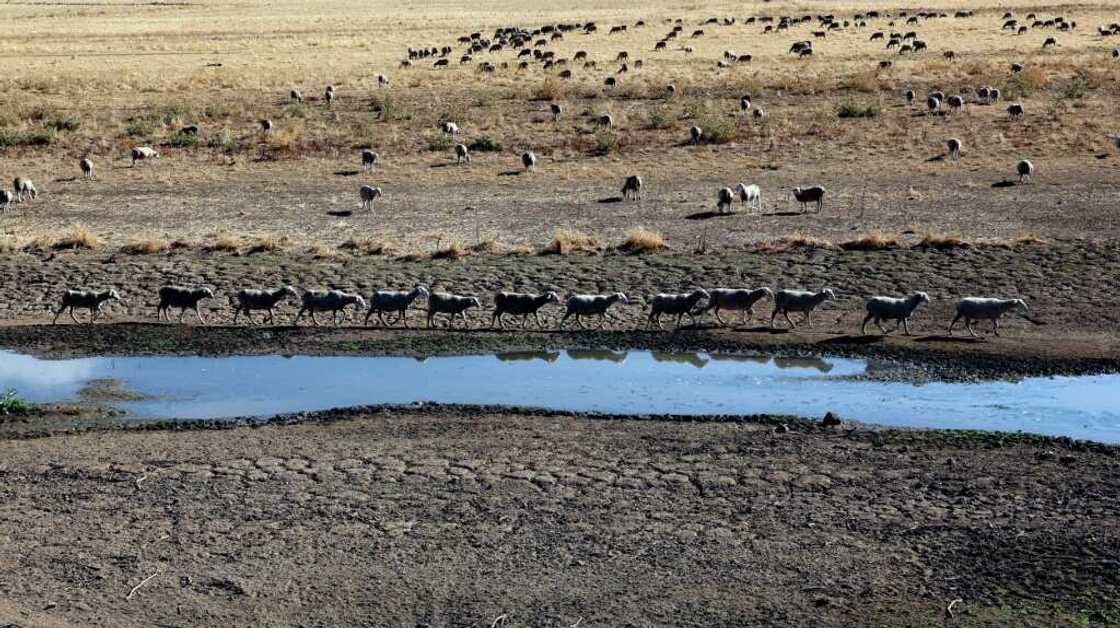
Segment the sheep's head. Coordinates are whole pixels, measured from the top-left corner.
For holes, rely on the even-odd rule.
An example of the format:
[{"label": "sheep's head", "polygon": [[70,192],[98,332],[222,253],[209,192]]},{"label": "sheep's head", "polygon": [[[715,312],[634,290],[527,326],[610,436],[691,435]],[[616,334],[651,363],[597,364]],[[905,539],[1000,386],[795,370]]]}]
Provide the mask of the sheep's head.
[{"label": "sheep's head", "polygon": [[914,301],[919,304],[926,303],[930,303],[930,298],[928,294],[920,291],[913,294],[911,298]]},{"label": "sheep's head", "polygon": [[559,296],[555,291],[551,291],[545,294],[545,303],[555,303],[559,304],[560,300]]},{"label": "sheep's head", "polygon": [[290,285],[284,285],[279,292],[280,296],[289,296],[294,298],[298,297],[298,293],[294,287]]},{"label": "sheep's head", "polygon": [[1029,311],[1029,309],[1026,303],[1023,299],[1013,299],[1013,308],[1019,309],[1025,313]]},{"label": "sheep's head", "polygon": [[422,286],[416,286],[412,292],[413,298],[422,297],[426,299],[430,296],[430,292],[426,287]]},{"label": "sheep's head", "polygon": [[627,297],[624,293],[619,292],[612,295],[613,299],[624,304],[629,304],[629,301]]},{"label": "sheep's head", "polygon": [[830,288],[823,288],[820,293],[824,298],[826,300],[834,300],[836,297],[835,292]]},{"label": "sheep's head", "polygon": [[481,308],[482,307],[481,300],[477,297],[470,297],[469,300],[469,304],[472,306]]},{"label": "sheep's head", "polygon": [[120,300],[120,295],[116,290],[111,288],[107,293],[107,299],[112,300]]},{"label": "sheep's head", "polygon": [[762,293],[765,298],[769,298],[772,300],[774,296],[773,290],[768,287],[763,287],[759,289]]},{"label": "sheep's head", "polygon": [[214,294],[212,290],[207,287],[196,289],[195,294],[200,298],[214,298]]},{"label": "sheep's head", "polygon": [[702,299],[709,299],[710,295],[707,290],[701,289],[697,289],[690,294],[690,298],[698,301]]}]

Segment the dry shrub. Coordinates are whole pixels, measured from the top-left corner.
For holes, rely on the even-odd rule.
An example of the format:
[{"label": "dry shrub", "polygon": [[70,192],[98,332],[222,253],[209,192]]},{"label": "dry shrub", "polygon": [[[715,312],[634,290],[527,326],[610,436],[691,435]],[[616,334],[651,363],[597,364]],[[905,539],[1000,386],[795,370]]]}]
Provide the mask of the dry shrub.
[{"label": "dry shrub", "polygon": [[204,246],[204,250],[208,252],[238,252],[242,244],[242,240],[240,238],[227,233],[223,233],[218,235],[213,242]]},{"label": "dry shrub", "polygon": [[496,239],[488,239],[486,240],[481,240],[477,242],[469,248],[470,252],[475,253],[488,253],[493,254],[499,252],[500,246]]},{"label": "dry shrub", "polygon": [[468,255],[469,251],[459,241],[453,241],[445,247],[439,248],[431,254],[431,259],[449,259],[453,260],[461,258]]},{"label": "dry shrub", "polygon": [[796,233],[771,240],[761,243],[759,250],[763,252],[778,253],[793,250],[805,249],[809,250],[818,249],[830,249],[834,248],[832,244],[826,240],[802,233]]},{"label": "dry shrub", "polygon": [[862,72],[857,73],[849,77],[843,82],[843,86],[849,89],[860,92],[869,93],[877,93],[882,89],[878,72],[871,70]]},{"label": "dry shrub", "polygon": [[102,244],[101,240],[82,224],[74,224],[59,237],[53,240],[47,236],[42,236],[34,239],[25,245],[24,249],[28,251],[63,250],[74,250],[78,249],[93,250],[100,248]]},{"label": "dry shrub", "polygon": [[930,248],[940,250],[947,250],[961,248],[967,248],[971,245],[964,240],[960,234],[951,234],[928,232],[922,238],[915,248]]},{"label": "dry shrub", "polygon": [[121,248],[121,252],[130,255],[140,255],[161,253],[170,249],[170,243],[163,239],[156,237],[139,237],[131,240]]},{"label": "dry shrub", "polygon": [[628,229],[625,234],[625,239],[618,247],[621,251],[634,254],[651,253],[661,251],[668,247],[662,235],[654,231],[639,226]]},{"label": "dry shrub", "polygon": [[563,99],[566,94],[566,87],[561,79],[554,77],[547,77],[536,90],[530,100],[543,101],[553,101]]},{"label": "dry shrub", "polygon": [[306,253],[316,259],[330,259],[338,256],[337,252],[325,245],[316,242],[307,248]]},{"label": "dry shrub", "polygon": [[899,236],[885,233],[875,230],[852,240],[841,243],[840,248],[850,251],[873,251],[897,248],[899,245]]},{"label": "dry shrub", "polygon": [[389,246],[383,242],[371,239],[357,239],[351,238],[339,245],[340,249],[344,250],[356,255],[377,256],[389,254]]},{"label": "dry shrub", "polygon": [[1048,243],[1045,239],[1038,235],[1033,233],[1021,235],[1012,240],[1014,245],[1044,245]]},{"label": "dry shrub", "polygon": [[1013,75],[1008,82],[1005,92],[1008,98],[1015,98],[1033,95],[1033,93],[1046,87],[1049,81],[1049,77],[1042,68],[1032,65]]},{"label": "dry shrub", "polygon": [[254,254],[268,252],[278,252],[283,250],[284,246],[287,242],[286,238],[277,238],[273,236],[263,236],[257,238],[250,243],[247,254]]},{"label": "dry shrub", "polygon": [[553,240],[540,251],[540,255],[567,255],[577,253],[595,254],[601,251],[603,247],[602,243],[596,238],[578,231],[566,229],[559,229],[555,232]]}]

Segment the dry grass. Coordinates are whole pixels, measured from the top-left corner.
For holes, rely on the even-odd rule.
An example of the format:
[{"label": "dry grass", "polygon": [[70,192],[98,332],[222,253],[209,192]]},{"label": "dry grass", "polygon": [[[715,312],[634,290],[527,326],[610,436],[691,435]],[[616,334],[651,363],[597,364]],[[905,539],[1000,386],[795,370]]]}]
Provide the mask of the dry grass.
[{"label": "dry grass", "polygon": [[579,253],[596,254],[603,250],[603,243],[597,238],[578,231],[567,229],[559,229],[555,232],[553,240],[540,251],[540,255],[567,255]]},{"label": "dry grass", "polygon": [[100,238],[94,234],[86,226],[79,224],[74,224],[62,233],[60,237],[42,236],[34,238],[22,247],[27,251],[37,252],[51,250],[74,250],[78,249],[91,250],[99,249],[103,244]]},{"label": "dry grass", "polygon": [[967,248],[971,245],[963,239],[961,234],[955,233],[950,234],[929,232],[923,235],[916,248],[929,248],[941,250],[948,250],[960,248]]},{"label": "dry grass", "polygon": [[372,239],[355,239],[351,238],[340,244],[338,248],[355,255],[370,256],[374,256],[387,255],[391,253],[390,246],[381,241]]},{"label": "dry grass", "polygon": [[873,251],[898,248],[900,241],[900,236],[875,230],[859,237],[855,239],[844,242],[839,245],[842,249],[850,251]]},{"label": "dry grass", "polygon": [[274,236],[262,236],[256,238],[249,243],[246,253],[250,255],[255,254],[269,252],[279,252],[283,251],[287,243],[287,239],[282,237],[278,238]]},{"label": "dry grass", "polygon": [[777,253],[796,250],[831,249],[835,246],[826,240],[803,233],[797,233],[762,242],[757,249],[762,252]]},{"label": "dry grass", "polygon": [[668,246],[663,236],[656,232],[639,226],[631,228],[626,231],[624,241],[617,247],[621,251],[634,254],[653,253],[665,250]]},{"label": "dry grass", "polygon": [[213,242],[203,246],[203,250],[210,252],[229,252],[234,253],[239,252],[243,242],[241,238],[227,233],[222,233],[217,235]]},{"label": "dry grass", "polygon": [[1016,237],[1013,241],[1013,245],[1044,245],[1048,243],[1045,239],[1038,235],[1033,233],[1025,234]]},{"label": "dry grass", "polygon": [[446,259],[455,260],[466,256],[470,254],[467,248],[457,241],[452,241],[447,246],[438,248],[431,255],[431,259]]},{"label": "dry grass", "polygon": [[171,248],[171,243],[164,239],[152,236],[147,237],[138,237],[130,241],[121,248],[121,252],[130,255],[147,255],[165,252]]}]

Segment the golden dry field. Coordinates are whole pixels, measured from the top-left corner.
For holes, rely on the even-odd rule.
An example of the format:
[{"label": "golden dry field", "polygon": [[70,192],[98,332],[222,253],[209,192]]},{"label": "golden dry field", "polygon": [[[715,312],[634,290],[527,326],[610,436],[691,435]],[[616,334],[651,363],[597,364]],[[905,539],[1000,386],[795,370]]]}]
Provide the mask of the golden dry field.
[{"label": "golden dry field", "polygon": [[[454,242],[526,251],[547,245],[557,229],[576,230],[612,245],[637,225],[661,234],[675,251],[740,245],[798,234],[841,243],[875,231],[907,244],[928,234],[958,234],[966,240],[1117,236],[1117,158],[1111,141],[1120,64],[1111,54],[1120,38],[1101,37],[1096,28],[1120,20],[1120,9],[1111,5],[945,2],[932,8],[947,15],[909,23],[882,17],[857,28],[852,18],[867,7],[856,3],[648,3],[640,7],[579,1],[540,9],[513,2],[391,5],[343,2],[31,3],[0,4],[0,16],[14,28],[0,45],[0,138],[5,182],[19,175],[34,180],[41,196],[3,212],[7,248],[48,248],[71,225],[85,226],[91,243],[134,251],[158,250],[174,242],[220,248],[262,246],[325,253],[350,240],[373,240],[389,251],[423,255]],[[595,33],[574,30],[541,48],[569,61],[570,81],[535,61],[523,70],[509,47],[460,65],[461,36],[495,29],[592,21],[600,27]],[[714,217],[716,190],[739,182],[761,185],[763,215],[738,209],[734,217]],[[850,23],[817,39],[815,21],[767,34],[747,17],[825,14]],[[1030,28],[1022,36],[1001,28],[1004,11],[1075,21],[1074,29]],[[915,31],[930,49],[906,56],[869,38],[873,32]],[[823,214],[800,216],[789,189],[816,183],[828,188]],[[935,89],[965,97],[965,111],[935,116],[925,114],[925,93]],[[434,56],[400,68],[409,48],[453,46],[448,68],[433,68]],[[615,202],[624,176],[640,174],[646,184],[641,202]],[[129,149],[142,144],[158,149],[162,159],[129,168]],[[365,183],[384,189],[371,214],[360,210],[358,188]],[[1038,168],[1032,186],[1014,186],[1016,161],[1027,158]],[[470,165],[456,166],[452,146],[459,141],[476,147]],[[787,52],[792,41],[814,39],[814,56],[805,60]],[[371,173],[360,170],[359,149],[376,149],[382,160]],[[984,84],[1003,90],[999,103],[979,104],[974,91]],[[954,136],[965,144],[960,162],[945,160],[944,142]],[[95,161],[96,181],[82,181],[76,162],[85,156]],[[520,154],[530,149],[541,158],[535,172],[521,174]],[[679,18],[684,30],[660,52],[653,49]],[[437,125],[449,119],[463,128],[460,139],[444,138]],[[746,93],[765,118],[740,114],[739,98]],[[718,68],[726,50],[753,59]],[[1005,106],[1022,101],[1027,115],[1010,120]],[[704,142],[689,144],[689,127],[706,129]],[[619,51],[630,53],[629,71],[620,75]],[[594,117],[610,113],[612,129],[597,127]],[[737,19],[734,25],[700,24],[712,17]],[[338,99],[328,108],[322,94],[332,84]],[[186,124],[200,127],[197,139],[178,133]],[[565,114],[553,122],[549,104],[562,104]],[[913,108],[902,99],[907,88],[918,93]],[[583,50],[596,68],[571,60]],[[276,127],[266,136],[258,126],[267,117]],[[291,89],[302,91],[304,103],[290,101]],[[619,77],[615,89],[603,88],[607,76]],[[841,109],[873,117],[841,118]],[[392,82],[379,90],[378,73]],[[1052,35],[1059,45],[1042,49]]]}]

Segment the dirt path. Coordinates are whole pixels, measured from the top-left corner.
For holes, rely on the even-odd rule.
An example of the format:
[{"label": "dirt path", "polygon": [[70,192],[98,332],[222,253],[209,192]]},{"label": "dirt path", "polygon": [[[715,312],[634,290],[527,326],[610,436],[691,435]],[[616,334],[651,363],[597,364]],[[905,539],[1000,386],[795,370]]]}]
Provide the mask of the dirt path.
[{"label": "dirt path", "polygon": [[23,625],[376,625],[487,626],[502,614],[522,626],[697,626],[893,623],[969,625],[1112,618],[1120,586],[1114,558],[1119,552],[1116,449],[1071,450],[1054,441],[925,432],[824,431],[795,421],[787,434],[763,424],[682,423],[483,413],[454,408],[423,412],[329,413],[330,422],[210,431],[99,432],[0,443],[0,593],[7,601],[0,618]]}]

